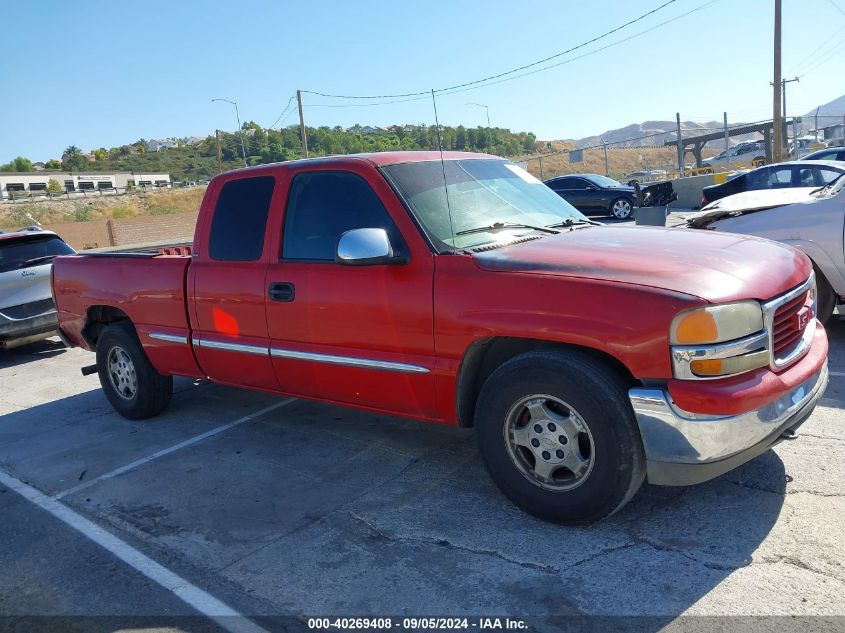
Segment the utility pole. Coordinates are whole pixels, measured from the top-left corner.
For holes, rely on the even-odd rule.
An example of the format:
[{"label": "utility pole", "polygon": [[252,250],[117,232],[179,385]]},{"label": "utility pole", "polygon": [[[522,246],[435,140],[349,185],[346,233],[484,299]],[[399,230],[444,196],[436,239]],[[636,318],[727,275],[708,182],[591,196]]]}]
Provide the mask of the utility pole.
[{"label": "utility pole", "polygon": [[301,139],[303,150],[304,157],[308,159],[308,151],[306,130],[304,120],[302,103],[301,96],[301,91],[297,90],[296,96],[297,96],[298,107],[300,123]]},{"label": "utility pole", "polygon": [[818,106],[815,115],[814,128],[815,126],[815,143],[818,143],[818,131],[819,133],[818,124],[818,115],[820,107],[821,106]]},{"label": "utility pole", "polygon": [[219,129],[215,129],[216,145],[216,153],[218,170],[218,174],[222,173],[222,162],[221,157],[220,138],[219,133],[220,133]]},{"label": "utility pole", "polygon": [[726,166],[728,171],[730,171],[730,165],[729,142],[729,134],[727,117],[727,113],[725,112],[723,113],[724,121],[724,132],[725,148]]},{"label": "utility pole", "polygon": [[605,174],[608,178],[609,176],[608,157],[607,144],[603,137],[600,137],[603,144],[604,153],[605,167]]},{"label": "utility pole", "polygon": [[677,144],[678,164],[678,171],[681,178],[684,174],[684,162],[683,157],[684,155],[682,138],[681,133],[681,129],[680,114],[676,113]]},{"label": "utility pole", "polygon": [[[782,101],[782,126],[784,133],[784,145],[788,145],[788,131],[786,121],[788,119],[786,103],[786,83],[797,82],[801,79],[797,76],[793,79],[789,80],[785,79],[781,79]],[[795,121],[793,117],[793,137],[795,137]],[[774,85],[774,83],[770,81],[770,85]]]},{"label": "utility pole", "polygon": [[783,153],[783,137],[781,103],[782,78],[781,73],[781,26],[782,4],[781,0],[774,0],[774,33],[773,54],[774,76],[772,84],[773,88],[773,162],[781,162]]},{"label": "utility pole", "polygon": [[212,102],[219,101],[225,102],[230,104],[234,106],[236,114],[236,118],[237,122],[243,161],[245,167],[248,167],[243,137],[243,131],[239,116],[239,112],[237,103],[231,100],[219,98],[211,99]]}]

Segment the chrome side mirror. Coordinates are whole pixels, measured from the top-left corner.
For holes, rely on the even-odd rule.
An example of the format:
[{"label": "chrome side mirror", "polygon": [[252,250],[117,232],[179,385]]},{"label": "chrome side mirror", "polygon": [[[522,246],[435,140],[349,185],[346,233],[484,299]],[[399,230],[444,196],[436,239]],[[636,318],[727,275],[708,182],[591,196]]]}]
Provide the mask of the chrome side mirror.
[{"label": "chrome side mirror", "polygon": [[347,231],[340,236],[336,249],[335,261],[340,264],[349,265],[370,265],[403,263],[404,259],[395,257],[393,248],[386,231],[381,228],[359,228]]}]

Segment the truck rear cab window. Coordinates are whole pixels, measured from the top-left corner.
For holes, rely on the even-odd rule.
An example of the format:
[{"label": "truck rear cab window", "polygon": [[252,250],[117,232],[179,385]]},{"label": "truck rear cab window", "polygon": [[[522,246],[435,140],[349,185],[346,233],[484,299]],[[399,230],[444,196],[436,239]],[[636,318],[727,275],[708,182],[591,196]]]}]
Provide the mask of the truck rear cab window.
[{"label": "truck rear cab window", "polygon": [[263,249],[266,226],[275,180],[271,175],[233,180],[224,184],[218,196],[212,221],[209,244],[209,255],[213,260],[226,261],[255,261],[260,259]]},{"label": "truck rear cab window", "polygon": [[378,196],[364,179],[356,174],[342,171],[316,171],[297,174],[292,182],[286,210],[282,251],[281,255],[284,260],[327,261],[334,262],[337,243],[342,233],[357,228],[384,228],[396,250],[402,242],[399,233]]}]

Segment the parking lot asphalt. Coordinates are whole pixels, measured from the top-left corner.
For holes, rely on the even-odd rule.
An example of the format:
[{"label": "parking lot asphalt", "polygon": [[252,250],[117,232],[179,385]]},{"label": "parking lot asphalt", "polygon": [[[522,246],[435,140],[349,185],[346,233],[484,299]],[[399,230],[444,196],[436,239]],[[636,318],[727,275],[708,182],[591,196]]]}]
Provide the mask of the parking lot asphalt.
[{"label": "parking lot asphalt", "polygon": [[[845,319],[829,324],[831,384],[818,408],[794,440],[711,482],[688,488],[645,487],[621,513],[592,527],[568,528],[541,522],[514,508],[493,486],[481,465],[472,432],[180,379],[170,409],[152,421],[130,422],[113,413],[94,376],[83,377],[78,370],[94,356],[52,340],[0,354],[0,615],[152,617],[157,625],[172,617],[178,630],[254,631],[273,627],[262,616],[287,616],[280,628],[304,624],[309,616],[494,615],[527,618],[586,616],[653,616],[656,630],[681,615],[762,616],[844,616],[845,608]],[[826,630],[844,625],[842,618],[824,621]],[[805,630],[820,630],[816,620],[805,620]],[[199,616],[190,627],[178,616]]]}]

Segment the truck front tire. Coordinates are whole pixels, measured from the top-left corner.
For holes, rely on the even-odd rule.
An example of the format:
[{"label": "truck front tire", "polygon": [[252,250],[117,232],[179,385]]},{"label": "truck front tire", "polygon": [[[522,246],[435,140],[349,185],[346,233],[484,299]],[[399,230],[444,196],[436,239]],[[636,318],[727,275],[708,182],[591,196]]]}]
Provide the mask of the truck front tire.
[{"label": "truck front tire", "polygon": [[645,460],[639,430],[622,381],[608,369],[585,354],[549,350],[525,353],[506,362],[493,372],[483,384],[476,409],[475,423],[481,456],[494,482],[519,507],[542,519],[571,524],[590,523],[613,514],[628,502],[640,487],[645,477]]},{"label": "truck front tire", "polygon": [[133,328],[123,323],[115,323],[107,327],[102,333],[97,341],[96,354],[99,379],[103,390],[110,403],[119,414],[128,419],[139,420],[152,417],[162,412],[170,402],[173,383],[172,376],[161,376],[150,363]]}]

